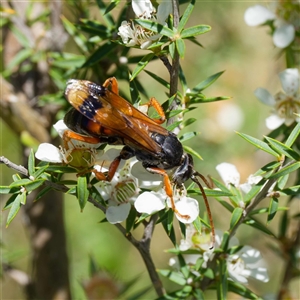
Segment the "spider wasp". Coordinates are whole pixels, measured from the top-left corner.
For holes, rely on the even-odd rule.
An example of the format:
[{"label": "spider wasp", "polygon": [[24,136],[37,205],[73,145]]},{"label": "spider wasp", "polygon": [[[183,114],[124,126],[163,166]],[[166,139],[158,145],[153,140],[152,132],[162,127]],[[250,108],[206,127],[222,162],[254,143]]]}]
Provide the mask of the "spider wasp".
[{"label": "spider wasp", "polygon": [[[208,203],[204,190],[197,177],[200,177],[207,185],[207,182],[203,175],[194,170],[192,156],[183,151],[183,147],[175,134],[160,126],[165,120],[165,115],[162,108],[155,98],[151,98],[147,104],[148,108],[153,105],[161,119],[152,119],[140,111],[119,95],[117,79],[113,77],[106,80],[103,85],[99,85],[90,81],[72,79],[67,82],[67,86],[65,92],[65,97],[73,107],[67,113],[64,118],[64,122],[70,130],[65,131],[63,139],[66,143],[73,139],[93,144],[100,143],[106,143],[112,145],[123,145],[121,152],[111,163],[107,173],[104,173],[92,170],[98,180],[110,181],[113,177],[119,165],[121,160],[126,160],[135,156],[142,164],[145,169],[151,173],[162,175],[167,196],[171,199],[171,206],[174,212],[180,214],[177,210],[174,202],[172,185],[176,188],[182,188],[184,183],[189,179],[195,182],[199,187],[203,196],[207,210],[210,222],[212,234],[212,242],[214,245],[215,235],[211,212]],[[190,219],[189,215],[181,215],[182,218]],[[168,174],[172,171],[171,180]]]}]

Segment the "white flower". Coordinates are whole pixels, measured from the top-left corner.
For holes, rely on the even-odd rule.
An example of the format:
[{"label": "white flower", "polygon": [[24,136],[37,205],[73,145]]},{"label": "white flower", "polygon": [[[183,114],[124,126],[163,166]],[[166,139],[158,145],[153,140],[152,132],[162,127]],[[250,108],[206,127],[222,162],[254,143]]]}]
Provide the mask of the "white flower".
[{"label": "white flower", "polygon": [[263,260],[259,251],[249,246],[245,246],[235,254],[229,256],[227,259],[227,266],[229,275],[233,281],[237,281],[244,284],[248,284],[248,278],[251,277],[263,282],[268,282],[269,280],[267,269],[263,265]]},{"label": "white flower", "polygon": [[[266,283],[269,279],[266,268],[263,265],[263,261],[259,251],[249,246],[244,246],[243,248],[234,254],[226,257],[228,273],[232,280],[237,281],[244,284],[248,282],[247,278],[252,277]],[[199,249],[199,254],[187,255],[183,254],[186,263],[192,265],[196,264],[197,260],[202,257],[204,261],[201,268],[207,268],[208,263],[214,256],[214,250],[209,249],[210,242],[205,242],[205,237],[201,236],[196,230],[192,224],[186,226],[186,235],[185,239],[181,241],[179,248],[181,251],[185,251],[189,249]],[[223,232],[219,230],[216,230],[216,240],[215,244],[217,249],[222,244]],[[177,257],[169,259],[169,265],[179,270],[179,266]],[[229,242],[228,248],[239,245],[238,238],[232,237]]]},{"label": "white flower", "polygon": [[[285,48],[291,44],[295,37],[295,27],[291,24],[284,20],[284,19],[277,16],[270,10],[263,6],[259,5],[255,5],[248,8],[245,13],[244,18],[247,25],[252,26],[256,26],[265,24],[268,21],[274,20],[274,24],[276,28],[273,34],[273,42],[276,47],[281,48]],[[279,11],[281,8],[279,6]]]},{"label": "white flower", "polygon": [[[131,160],[127,160],[122,168],[117,171],[110,182],[100,180],[98,190],[104,200],[107,201],[108,207],[106,211],[106,219],[112,224],[123,222],[128,217],[132,204],[136,199],[140,191],[137,180],[131,174]],[[104,172],[108,170],[102,166],[95,166],[96,170],[100,172]],[[104,155],[109,157],[115,149],[111,149],[106,152],[112,152]]]},{"label": "white flower", "polygon": [[236,189],[242,191],[241,195],[236,199],[239,199],[239,203],[235,198],[231,198],[229,199],[234,200],[235,204],[244,209],[245,208],[245,204],[242,199],[242,195],[246,195],[251,189],[254,185],[258,183],[262,178],[263,177],[259,176],[250,175],[245,183],[241,184],[240,183],[240,175],[236,167],[232,164],[224,162],[216,166],[216,170],[217,170],[220,176],[227,187],[227,188],[231,189],[232,185]]},{"label": "white flower", "polygon": [[[97,156],[102,154],[102,151],[95,150],[100,146],[100,143],[96,144],[91,144],[71,139],[65,146],[66,148],[61,147],[59,148],[49,143],[44,143],[40,144],[36,153],[35,152],[35,157],[40,160],[43,161],[55,163],[63,163],[67,164],[76,168],[84,168],[92,166],[97,159]],[[64,120],[60,120],[55,124],[53,126],[58,134],[63,138],[64,133],[68,128],[63,121]]]},{"label": "white flower", "polygon": [[273,97],[267,90],[263,88],[259,88],[255,90],[255,94],[258,99],[265,104],[274,107],[274,112],[271,116],[266,119],[266,126],[272,130],[277,128],[283,124],[289,126],[295,121],[299,122],[299,117],[296,116],[295,113],[300,113],[300,104],[299,81],[299,73],[298,69],[294,68],[290,68],[278,74],[282,85],[283,92],[279,92]]},{"label": "white flower", "polygon": [[[164,189],[160,189],[159,191],[155,192],[145,192],[140,195],[136,200],[134,204],[135,207],[138,212],[143,213],[151,214],[159,211],[167,207],[171,208],[171,202],[168,198],[166,194]],[[186,196],[185,194],[178,193],[177,195],[175,190],[173,197],[175,204],[175,214],[177,218],[180,222],[188,224],[193,222],[198,217],[199,213],[199,205],[197,200]]]},{"label": "white flower", "polygon": [[[155,41],[159,39],[161,35],[146,29],[139,25],[137,25],[132,22],[123,21],[119,29],[118,35],[121,37],[124,44],[129,47],[138,46],[142,49],[146,49]],[[132,0],[132,7],[135,14],[139,19],[144,19],[151,20],[160,24],[165,25],[165,21],[170,13],[172,12],[172,6],[171,1],[163,1],[158,7],[157,13],[150,0]]]}]

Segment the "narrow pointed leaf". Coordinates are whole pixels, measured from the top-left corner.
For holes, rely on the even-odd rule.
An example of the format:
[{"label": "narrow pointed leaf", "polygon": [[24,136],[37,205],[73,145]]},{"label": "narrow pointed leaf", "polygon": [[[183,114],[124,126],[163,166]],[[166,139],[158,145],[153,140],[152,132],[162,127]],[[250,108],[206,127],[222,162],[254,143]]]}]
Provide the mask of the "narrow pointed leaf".
[{"label": "narrow pointed leaf", "polygon": [[183,39],[196,36],[202,34],[203,34],[211,30],[211,27],[207,25],[195,25],[197,26],[190,27],[186,29],[183,30],[180,35],[182,39]]},{"label": "narrow pointed leaf", "polygon": [[227,298],[227,292],[228,286],[227,288],[228,283],[227,276],[227,266],[226,261],[225,259],[221,259],[217,261],[217,262],[219,274],[223,274],[219,277],[219,281],[216,283],[217,287],[217,296],[218,300],[226,300]]},{"label": "narrow pointed leaf", "polygon": [[105,14],[109,13],[109,12],[115,8],[120,2],[120,0],[113,0],[111,1],[110,2],[110,3],[107,7],[105,11]]},{"label": "narrow pointed leaf", "polygon": [[273,196],[270,202],[268,214],[267,224],[274,218],[278,210],[278,199],[274,197]]},{"label": "narrow pointed leaf", "polygon": [[139,62],[133,71],[131,76],[130,77],[130,81],[132,81],[147,65],[155,55],[153,52],[150,52],[150,53],[144,56]]},{"label": "narrow pointed leaf", "polygon": [[239,135],[244,139],[259,149],[260,149],[276,157],[279,157],[279,154],[272,149],[268,144],[260,140],[245,134],[241,133],[238,132],[238,136]]},{"label": "narrow pointed leaf", "polygon": [[77,197],[79,201],[79,204],[80,206],[82,212],[87,202],[89,196],[89,192],[87,186],[87,178],[84,176],[80,176],[79,178],[78,176],[77,193]]},{"label": "narrow pointed leaf", "polygon": [[292,159],[296,160],[300,160],[300,158],[299,154],[290,148],[288,147],[284,144],[276,140],[269,137],[265,137],[265,138],[269,143],[272,149],[273,149],[277,152],[282,154]]},{"label": "narrow pointed leaf", "polygon": [[78,47],[80,48],[82,52],[86,52],[88,51],[87,44],[87,40],[85,36],[79,32],[78,31],[78,30],[68,19],[63,16],[61,16],[61,19],[66,30],[73,38]]},{"label": "narrow pointed leaf", "polygon": [[277,172],[268,176],[268,180],[269,179],[279,178],[288,174],[295,171],[300,168],[300,162],[296,162],[292,164],[285,167],[281,169]]},{"label": "narrow pointed leaf", "polygon": [[297,123],[297,124],[292,131],[287,140],[285,143],[285,144],[287,147],[291,147],[299,135],[300,133],[300,123]]},{"label": "narrow pointed leaf", "polygon": [[261,231],[271,236],[276,238],[275,234],[271,231],[270,230],[270,229],[260,222],[259,221],[252,218],[252,219],[249,220],[249,219],[245,221],[243,221],[243,223],[260,230]]},{"label": "narrow pointed leaf", "polygon": [[192,155],[196,157],[201,160],[203,160],[203,159],[199,153],[195,150],[192,148],[185,145],[183,145],[184,151],[187,152],[187,153]]},{"label": "narrow pointed leaf", "polygon": [[232,217],[231,215],[230,226],[231,231],[233,228],[237,223],[240,219],[242,217],[243,213],[244,210],[242,208],[238,207],[236,207],[233,212]]},{"label": "narrow pointed leaf", "polygon": [[228,291],[232,292],[241,296],[245,298],[246,299],[262,299],[254,293],[249,289],[243,285],[235,281],[228,281]]},{"label": "narrow pointed leaf", "polygon": [[217,80],[225,71],[220,71],[222,72],[219,72],[210,76],[210,77],[196,85],[192,90],[191,92],[195,92],[197,93],[205,89]]},{"label": "narrow pointed leaf", "polygon": [[177,29],[179,33],[183,30],[194,8],[195,2],[195,0],[192,0],[187,7],[184,12],[181,18]]},{"label": "narrow pointed leaf", "polygon": [[183,58],[184,58],[185,50],[185,41],[184,43],[183,39],[176,39],[175,45],[176,43],[176,48],[180,57]]},{"label": "narrow pointed leaf", "polygon": [[107,54],[114,50],[117,46],[116,44],[113,44],[109,42],[106,43],[98,48],[86,61],[81,67],[82,68],[87,68],[92,66],[100,62],[101,59],[103,59],[103,57],[107,56]]},{"label": "narrow pointed leaf", "polygon": [[[14,218],[18,212],[21,206],[21,201],[24,200],[24,193],[19,193],[21,194],[18,194],[11,206],[11,208],[8,215],[6,223],[6,227],[8,227],[11,222]],[[26,198],[26,195],[25,196]]]},{"label": "narrow pointed leaf", "polygon": [[33,149],[31,149],[30,154],[28,158],[28,169],[29,175],[33,176],[33,175],[35,171],[35,158]]}]

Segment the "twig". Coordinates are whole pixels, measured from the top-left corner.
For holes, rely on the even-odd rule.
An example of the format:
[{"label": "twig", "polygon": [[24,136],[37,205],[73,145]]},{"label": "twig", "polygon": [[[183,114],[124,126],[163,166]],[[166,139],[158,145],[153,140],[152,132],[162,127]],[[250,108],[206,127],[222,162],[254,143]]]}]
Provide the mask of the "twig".
[{"label": "twig", "polygon": [[[139,251],[146,266],[149,275],[156,292],[159,297],[163,296],[165,293],[162,283],[159,277],[155,266],[150,253],[150,244],[155,226],[157,220],[157,216],[153,215],[150,219],[150,221],[145,223],[144,233],[142,238],[140,241],[134,238],[131,233],[127,233],[125,228],[119,223],[115,224],[114,225],[131,244]],[[28,177],[29,174],[27,169],[23,166],[17,165],[6,158],[6,157],[2,156],[0,158],[0,162],[22,174]],[[44,184],[54,189],[65,193],[70,189],[62,184],[55,183],[46,179]],[[89,196],[88,201],[101,210],[101,211],[106,212],[105,206],[98,202],[93,197]]]},{"label": "twig", "polygon": [[15,170],[20,173],[26,176],[28,176],[28,170],[24,167],[20,165],[18,165],[12,162],[5,157],[3,156],[1,156],[0,159],[0,163],[4,164],[10,168]]}]

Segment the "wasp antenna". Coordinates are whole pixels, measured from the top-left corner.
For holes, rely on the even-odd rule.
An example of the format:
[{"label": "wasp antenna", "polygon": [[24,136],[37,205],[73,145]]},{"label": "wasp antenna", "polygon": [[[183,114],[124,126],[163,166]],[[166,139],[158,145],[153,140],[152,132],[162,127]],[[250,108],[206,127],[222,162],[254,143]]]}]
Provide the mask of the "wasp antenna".
[{"label": "wasp antenna", "polygon": [[205,184],[209,187],[209,184],[205,177],[201,174],[195,171],[191,177],[192,181],[193,181],[198,185],[203,197],[207,212],[208,215],[211,228],[211,243],[210,250],[214,248],[215,242],[215,231],[214,224],[211,211],[210,208],[206,194],[203,187],[202,186],[196,176],[198,176],[203,180]]}]

